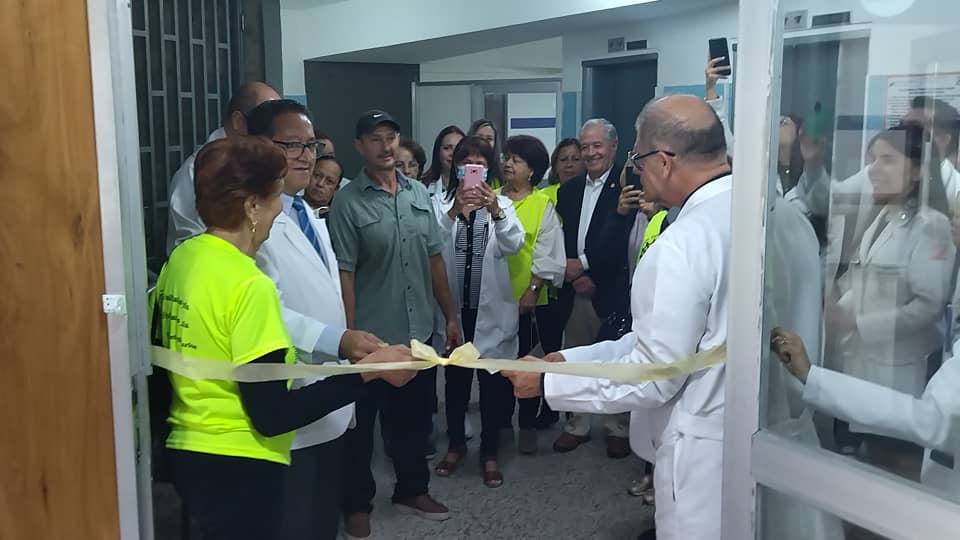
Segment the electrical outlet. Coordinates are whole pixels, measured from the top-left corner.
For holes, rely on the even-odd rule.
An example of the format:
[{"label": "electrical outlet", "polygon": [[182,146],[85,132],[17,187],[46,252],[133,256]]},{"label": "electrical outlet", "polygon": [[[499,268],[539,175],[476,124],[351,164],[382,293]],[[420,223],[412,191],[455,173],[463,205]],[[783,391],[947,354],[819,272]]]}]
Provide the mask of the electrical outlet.
[{"label": "electrical outlet", "polygon": [[126,303],[124,295],[103,295],[102,300],[103,312],[106,314],[113,314],[126,315]]},{"label": "electrical outlet", "polygon": [[785,30],[800,30],[808,28],[808,10],[797,10],[795,11],[787,12],[784,17]]}]

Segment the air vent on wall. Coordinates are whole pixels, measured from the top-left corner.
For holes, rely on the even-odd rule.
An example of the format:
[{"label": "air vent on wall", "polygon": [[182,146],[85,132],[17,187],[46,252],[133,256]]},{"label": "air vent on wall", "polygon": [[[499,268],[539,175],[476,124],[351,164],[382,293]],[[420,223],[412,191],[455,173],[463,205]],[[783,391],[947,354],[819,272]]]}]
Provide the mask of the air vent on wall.
[{"label": "air vent on wall", "polygon": [[839,12],[827,14],[816,15],[812,17],[812,22],[811,26],[814,28],[818,27],[833,26],[837,25],[850,24],[851,20],[851,13],[848,11],[844,12]]},{"label": "air vent on wall", "polygon": [[635,41],[630,41],[626,43],[626,49],[631,51],[634,50],[640,50],[647,49],[647,40],[633,40]]},{"label": "air vent on wall", "polygon": [[608,53],[612,53],[624,51],[625,47],[625,38],[621,37],[617,38],[612,38],[608,39]]}]

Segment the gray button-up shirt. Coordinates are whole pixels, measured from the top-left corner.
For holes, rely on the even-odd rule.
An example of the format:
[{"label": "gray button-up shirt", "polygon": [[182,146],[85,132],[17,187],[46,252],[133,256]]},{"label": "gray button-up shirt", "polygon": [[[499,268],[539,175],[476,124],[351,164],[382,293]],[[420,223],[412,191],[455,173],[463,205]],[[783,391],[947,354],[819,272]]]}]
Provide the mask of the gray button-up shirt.
[{"label": "gray button-up shirt", "polygon": [[398,173],[396,196],[369,180],[364,169],[350,184],[339,191],[333,201],[328,219],[328,226],[340,270],[355,273],[355,296],[354,325],[356,329],[371,332],[391,344],[408,344],[411,338],[426,342],[433,332],[434,301],[429,256],[441,254],[442,240],[429,195],[422,183],[411,180]]}]

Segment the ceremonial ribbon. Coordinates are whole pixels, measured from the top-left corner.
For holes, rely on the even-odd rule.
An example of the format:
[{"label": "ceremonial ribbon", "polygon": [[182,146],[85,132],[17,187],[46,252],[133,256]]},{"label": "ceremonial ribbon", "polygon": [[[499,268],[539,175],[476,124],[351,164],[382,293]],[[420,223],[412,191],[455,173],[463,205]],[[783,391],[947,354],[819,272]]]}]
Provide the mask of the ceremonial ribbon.
[{"label": "ceremonial ribbon", "polygon": [[421,370],[448,365],[485,370],[491,373],[506,371],[549,373],[606,379],[622,383],[638,383],[668,379],[692,373],[722,363],[725,359],[726,349],[723,345],[668,363],[554,362],[480,358],[479,352],[470,342],[459,347],[446,358],[439,355],[432,347],[415,340],[411,344],[411,355],[415,361],[353,364],[292,364],[260,363],[236,365],[227,361],[192,357],[162,347],[152,346],[152,364],[190,379],[212,379],[242,382],[257,382],[333,376],[392,370]]}]

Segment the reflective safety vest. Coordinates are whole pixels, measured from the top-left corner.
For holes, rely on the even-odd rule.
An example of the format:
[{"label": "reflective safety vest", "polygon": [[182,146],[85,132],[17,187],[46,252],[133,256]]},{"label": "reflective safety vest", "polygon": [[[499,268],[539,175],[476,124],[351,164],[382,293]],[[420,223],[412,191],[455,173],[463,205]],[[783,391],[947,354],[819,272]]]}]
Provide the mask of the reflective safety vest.
[{"label": "reflective safety vest", "polygon": [[561,184],[558,183],[554,184],[550,184],[538,190],[548,196],[555,208],[557,204],[558,194],[558,190]]},{"label": "reflective safety vest", "polygon": [[637,257],[638,262],[642,256],[663,231],[667,213],[667,209],[661,209],[650,218],[644,230],[642,243]]},{"label": "reflective safety vest", "polygon": [[[519,301],[520,298],[529,287],[532,268],[533,252],[542,221],[543,215],[550,200],[548,196],[537,190],[533,192],[521,200],[513,202],[518,218],[524,229],[524,242],[519,251],[512,255],[507,256],[507,260],[512,290],[515,299]],[[542,287],[537,294],[537,305],[546,305],[548,298],[547,287]]]}]

